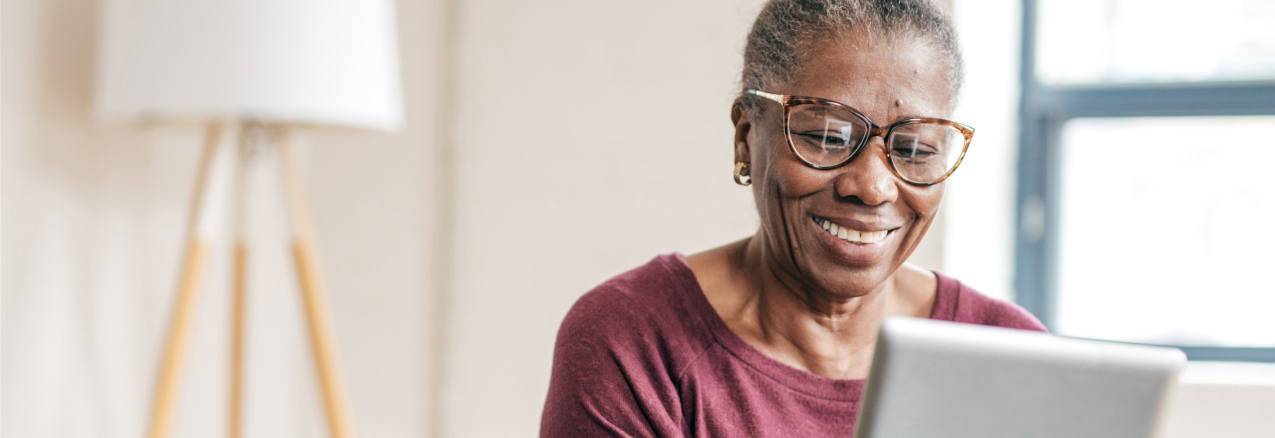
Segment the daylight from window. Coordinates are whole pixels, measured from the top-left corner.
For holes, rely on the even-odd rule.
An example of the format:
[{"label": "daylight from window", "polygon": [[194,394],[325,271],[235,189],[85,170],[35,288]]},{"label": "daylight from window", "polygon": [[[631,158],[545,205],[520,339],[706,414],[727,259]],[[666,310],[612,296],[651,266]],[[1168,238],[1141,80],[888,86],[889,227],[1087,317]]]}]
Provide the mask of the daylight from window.
[{"label": "daylight from window", "polygon": [[1275,230],[1270,219],[1275,216],[1275,169],[1275,144],[1270,135],[1275,117],[1194,117],[1073,119],[1064,126],[1062,141],[1057,332],[1063,335],[1177,345],[1275,347],[1275,321],[1269,310],[1275,307],[1275,284],[1269,272],[1275,261]]},{"label": "daylight from window", "polygon": [[1037,74],[1044,84],[1117,83],[1275,79],[1275,0],[1212,0],[1205,3],[1183,0],[1040,0],[1038,4]]}]

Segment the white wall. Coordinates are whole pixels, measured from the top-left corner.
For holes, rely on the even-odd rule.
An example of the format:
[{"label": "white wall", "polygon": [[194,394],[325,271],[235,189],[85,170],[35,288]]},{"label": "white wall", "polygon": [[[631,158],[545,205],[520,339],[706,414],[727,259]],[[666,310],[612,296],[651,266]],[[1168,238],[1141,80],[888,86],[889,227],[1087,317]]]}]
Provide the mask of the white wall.
[{"label": "white wall", "polygon": [[[98,2],[84,0],[5,0],[2,5],[3,115],[0,184],[2,191],[2,341],[0,434],[7,437],[142,437],[156,368],[173,296],[201,131],[195,126],[149,128],[101,125],[90,118]],[[398,134],[307,132],[299,138],[354,419],[362,436],[423,436],[428,434],[431,392],[433,242],[435,183],[432,171],[435,149],[439,2],[402,1],[399,10],[406,112],[406,128]],[[283,228],[276,187],[263,186],[251,193],[256,210],[263,215],[251,227],[253,238],[247,436],[325,436]],[[211,266],[181,404],[177,436],[224,436],[228,269],[223,246]]]}]

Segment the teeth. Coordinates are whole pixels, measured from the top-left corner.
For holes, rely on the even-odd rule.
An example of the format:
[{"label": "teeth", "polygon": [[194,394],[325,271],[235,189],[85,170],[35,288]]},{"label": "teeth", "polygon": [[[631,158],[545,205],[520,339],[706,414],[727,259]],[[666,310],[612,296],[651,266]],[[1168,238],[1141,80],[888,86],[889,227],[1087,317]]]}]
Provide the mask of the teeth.
[{"label": "teeth", "polygon": [[843,240],[856,243],[870,244],[880,242],[888,235],[888,231],[883,230],[879,231],[863,232],[842,227],[825,219],[818,219],[817,223],[823,228],[831,234]]},{"label": "teeth", "polygon": [[888,231],[876,231],[875,232],[865,233],[870,236],[862,240],[866,243],[874,243],[882,241],[886,235]]}]

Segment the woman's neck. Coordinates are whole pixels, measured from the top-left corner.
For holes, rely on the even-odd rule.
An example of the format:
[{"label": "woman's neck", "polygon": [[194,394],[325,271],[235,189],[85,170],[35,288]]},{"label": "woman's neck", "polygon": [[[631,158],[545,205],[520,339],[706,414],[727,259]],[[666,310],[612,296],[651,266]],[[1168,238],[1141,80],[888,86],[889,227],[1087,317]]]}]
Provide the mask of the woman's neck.
[{"label": "woman's neck", "polygon": [[751,275],[744,293],[750,297],[742,310],[741,330],[747,333],[745,340],[774,358],[797,368],[828,377],[846,379],[865,378],[868,370],[880,321],[894,309],[892,297],[897,295],[894,275],[868,293],[853,297],[840,296],[800,280],[799,273],[791,272],[761,240],[753,238],[736,251],[732,265]]},{"label": "woman's neck", "polygon": [[782,268],[783,263],[753,237],[721,247],[688,256],[686,260],[710,303],[731,330],[767,356],[796,368],[827,377],[842,379],[859,379],[867,376],[879,323],[884,317],[900,315],[924,317],[931,313],[937,281],[931,272],[905,265],[901,267],[875,290],[856,298],[841,298],[799,281],[799,274]]}]

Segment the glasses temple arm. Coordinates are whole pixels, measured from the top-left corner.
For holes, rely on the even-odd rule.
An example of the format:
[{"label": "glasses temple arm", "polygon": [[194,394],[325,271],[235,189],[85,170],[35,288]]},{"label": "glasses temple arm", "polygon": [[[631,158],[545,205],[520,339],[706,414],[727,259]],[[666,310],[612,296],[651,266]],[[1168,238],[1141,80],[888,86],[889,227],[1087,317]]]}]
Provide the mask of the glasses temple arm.
[{"label": "glasses temple arm", "polygon": [[784,105],[786,96],[782,95],[769,93],[756,89],[749,89],[746,93],[772,100]]}]

